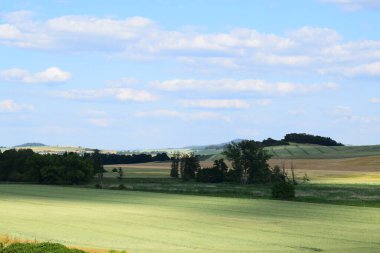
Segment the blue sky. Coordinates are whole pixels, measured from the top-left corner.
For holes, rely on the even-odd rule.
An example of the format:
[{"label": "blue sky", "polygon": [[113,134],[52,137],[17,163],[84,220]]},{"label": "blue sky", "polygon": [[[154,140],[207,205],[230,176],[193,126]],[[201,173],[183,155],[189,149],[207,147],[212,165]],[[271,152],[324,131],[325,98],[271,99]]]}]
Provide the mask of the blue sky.
[{"label": "blue sky", "polygon": [[230,0],[188,1],[161,0],[141,1],[110,0],[76,1],[67,0],[45,1],[0,1],[0,126],[2,134],[0,146],[11,146],[26,142],[41,142],[52,145],[67,145],[116,149],[159,148],[218,143],[238,138],[261,140],[268,137],[281,138],[288,132],[301,132],[329,136],[347,144],[380,144],[380,2],[373,0],[331,0],[285,1],[279,0],[257,1]]}]

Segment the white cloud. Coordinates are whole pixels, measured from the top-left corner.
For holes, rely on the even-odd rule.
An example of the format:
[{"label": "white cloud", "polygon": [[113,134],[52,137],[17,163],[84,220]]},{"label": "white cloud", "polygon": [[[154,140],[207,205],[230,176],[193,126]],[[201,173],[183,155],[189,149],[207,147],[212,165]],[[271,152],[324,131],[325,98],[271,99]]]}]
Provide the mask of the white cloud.
[{"label": "white cloud", "polygon": [[24,111],[29,111],[33,110],[33,106],[25,104],[19,104],[15,102],[12,100],[2,100],[4,101],[0,101],[0,112],[14,113]]},{"label": "white cloud", "polygon": [[344,73],[349,76],[367,75],[368,76],[380,76],[380,61],[378,62],[360,65],[355,67],[349,68],[344,69]]},{"label": "white cloud", "polygon": [[319,0],[322,2],[327,3],[331,3],[339,5],[343,10],[348,11],[354,11],[362,9],[376,9],[380,8],[380,2],[377,0]]},{"label": "white cloud", "polygon": [[332,115],[337,118],[337,119],[351,122],[355,122],[365,124],[379,123],[380,121],[380,116],[376,115],[356,115],[350,107],[346,106],[336,106],[332,111]]},{"label": "white cloud", "polygon": [[114,98],[121,101],[128,101],[126,100],[140,102],[154,101],[158,97],[149,92],[144,90],[131,89],[129,88],[109,87],[111,88],[95,89],[83,89],[63,91],[54,93],[54,95],[60,97],[68,99],[89,99],[110,98]]},{"label": "white cloud", "polygon": [[88,121],[89,122],[93,125],[99,127],[105,127],[109,126],[112,120],[108,118],[89,118]]},{"label": "white cloud", "polygon": [[173,110],[160,109],[162,110],[142,111],[136,112],[135,115],[137,117],[142,117],[140,118],[146,117],[167,118],[174,118],[179,119],[185,121],[194,121],[215,120],[221,120],[225,122],[231,122],[231,118],[220,113],[210,112],[197,112],[193,113],[181,112]]},{"label": "white cloud", "polygon": [[346,106],[337,106],[333,108],[332,113],[337,116],[341,117],[350,118],[353,114],[352,109],[350,107]]},{"label": "white cloud", "polygon": [[0,71],[0,78],[9,81],[19,82],[26,83],[58,83],[68,81],[72,75],[70,73],[62,70],[57,67],[51,67],[41,72],[31,73],[26,70],[16,68],[4,70]]},{"label": "white cloud", "polygon": [[319,45],[330,45],[338,42],[341,38],[341,36],[334,30],[326,28],[322,28],[305,26],[297,30],[288,32],[288,36],[294,41],[299,44],[314,45],[314,46]]},{"label": "white cloud", "polygon": [[83,118],[85,119],[85,121],[95,126],[100,127],[106,127],[110,125],[113,121],[113,119],[109,117],[107,113],[104,110],[100,110],[89,109],[85,110],[80,113]]},{"label": "white cloud", "polygon": [[204,108],[219,109],[246,109],[250,108],[250,104],[247,102],[243,100],[237,99],[204,99],[202,100],[183,100],[182,99],[181,104],[186,107]]},{"label": "white cloud", "polygon": [[369,101],[372,103],[373,103],[377,104],[380,103],[380,98],[373,97],[375,98],[371,98]]},{"label": "white cloud", "polygon": [[348,77],[355,77],[359,76],[364,77],[376,77],[380,76],[380,61],[376,61],[378,62],[371,62],[371,63],[354,66],[343,67],[329,68],[323,68],[318,71],[322,74],[333,74],[342,75]]},{"label": "white cloud", "polygon": [[0,39],[14,39],[18,38],[21,34],[19,30],[15,26],[8,24],[2,24],[4,25],[0,25]]},{"label": "white cloud", "polygon": [[47,27],[52,31],[75,35],[76,34],[81,36],[86,35],[104,37],[127,40],[134,39],[139,33],[143,29],[152,26],[153,22],[147,18],[139,17],[134,17],[123,20],[119,20],[107,18],[99,18],[87,16],[62,16],[62,17],[51,19],[46,22]]},{"label": "white cloud", "polygon": [[169,91],[194,90],[203,91],[223,91],[246,92],[253,92],[276,93],[280,94],[297,93],[309,93],[318,92],[324,90],[332,90],[336,88],[336,83],[308,84],[299,84],[286,82],[270,83],[263,80],[253,79],[236,80],[234,79],[205,80],[183,79],[174,79],[160,82],[156,81],[151,84],[158,89]]},{"label": "white cloud", "polygon": [[[282,71],[297,70],[301,73],[331,74],[331,69],[338,69],[342,66],[365,66],[373,62],[380,62],[380,41],[374,40],[361,40],[344,42],[340,34],[330,28],[304,26],[298,29],[287,31],[282,35],[260,32],[253,29],[243,28],[236,28],[217,33],[182,30],[170,30],[159,26],[152,20],[142,17],[134,17],[122,19],[75,15],[58,17],[42,21],[36,21],[29,12],[7,13],[4,23],[0,23],[0,44],[9,46],[45,50],[59,50],[73,52],[101,52],[113,57],[122,57],[134,61],[162,59],[171,59],[189,65],[197,70],[205,71],[210,68],[227,69],[235,71],[246,70],[265,71],[269,73]],[[360,1],[346,0],[334,1],[343,4],[358,4]],[[371,6],[376,2],[368,0],[359,4]]]}]

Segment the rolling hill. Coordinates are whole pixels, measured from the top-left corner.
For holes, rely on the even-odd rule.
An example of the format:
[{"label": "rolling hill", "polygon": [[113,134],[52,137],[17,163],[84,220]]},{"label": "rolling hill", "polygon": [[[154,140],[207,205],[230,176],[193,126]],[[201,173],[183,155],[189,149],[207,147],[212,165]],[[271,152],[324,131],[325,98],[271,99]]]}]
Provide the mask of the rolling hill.
[{"label": "rolling hill", "polygon": [[[286,146],[282,146],[266,147],[265,149],[272,155],[274,159],[329,159],[346,158],[363,157],[372,156],[376,156],[380,155],[380,145],[352,146],[326,146],[307,144],[299,144],[291,143],[291,145]],[[209,160],[213,160],[217,159],[222,158],[221,150],[217,149],[212,150],[208,149],[206,150],[193,150],[194,154],[205,155],[210,155]]]}]

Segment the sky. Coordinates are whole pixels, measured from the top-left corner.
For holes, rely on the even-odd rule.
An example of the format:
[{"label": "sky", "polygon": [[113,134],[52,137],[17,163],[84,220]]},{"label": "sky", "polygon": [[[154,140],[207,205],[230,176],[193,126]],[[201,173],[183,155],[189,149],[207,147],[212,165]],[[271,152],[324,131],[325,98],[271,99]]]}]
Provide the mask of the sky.
[{"label": "sky", "polygon": [[286,134],[295,132],[327,136],[348,145],[380,145],[380,0],[192,0],[94,0],[90,1],[58,0],[10,1],[0,0],[0,146],[8,147],[28,142],[41,142],[49,145],[72,146],[125,150],[148,148],[161,148],[222,143],[238,138],[260,140],[270,137],[280,139]]}]

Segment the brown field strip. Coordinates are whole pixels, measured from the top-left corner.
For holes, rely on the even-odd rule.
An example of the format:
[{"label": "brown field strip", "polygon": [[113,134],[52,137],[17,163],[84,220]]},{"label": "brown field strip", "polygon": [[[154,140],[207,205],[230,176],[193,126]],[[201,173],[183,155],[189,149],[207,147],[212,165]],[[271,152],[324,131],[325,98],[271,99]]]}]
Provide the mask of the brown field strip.
[{"label": "brown field strip", "polygon": [[[380,156],[371,156],[367,157],[352,158],[332,159],[293,159],[293,165],[296,170],[309,171],[316,171],[320,170],[327,171],[341,171],[364,172],[380,172]],[[123,168],[160,169],[170,169],[170,162],[149,162],[151,163],[130,164],[126,164],[106,165],[105,168],[112,168],[119,167]],[[284,162],[286,169],[290,169],[292,159],[272,159],[268,162],[271,166],[280,165]],[[201,167],[212,167],[214,161],[201,161]],[[231,163],[227,161],[227,165],[231,168]]]}]

